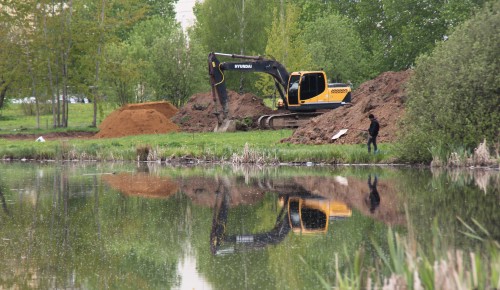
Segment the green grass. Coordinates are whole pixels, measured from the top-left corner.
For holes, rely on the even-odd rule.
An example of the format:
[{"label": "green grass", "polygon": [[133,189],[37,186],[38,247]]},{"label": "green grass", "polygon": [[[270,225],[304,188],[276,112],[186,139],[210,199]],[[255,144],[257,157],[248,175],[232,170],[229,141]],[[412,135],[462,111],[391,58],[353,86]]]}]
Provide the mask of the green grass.
[{"label": "green grass", "polygon": [[[139,156],[146,156],[140,160],[159,161],[185,159],[193,158],[210,162],[252,163],[267,164],[283,162],[302,163],[308,162],[321,163],[388,163],[395,158],[390,153],[368,154],[364,145],[298,145],[280,142],[281,139],[288,137],[293,133],[290,129],[279,131],[259,131],[224,133],[176,133],[153,135],[142,135],[103,139],[71,139],[63,141],[34,142],[33,140],[3,140],[0,149],[0,158],[20,159],[89,160],[109,161],[124,160],[137,160]],[[392,145],[388,144],[380,144],[381,152],[389,152]]]},{"label": "green grass", "polygon": [[[88,104],[79,103],[75,104],[69,104],[68,123],[68,128],[52,128],[52,114],[45,114],[40,116],[40,127],[37,129],[37,120],[35,115],[25,115],[23,112],[22,105],[18,104],[8,104],[0,110],[0,134],[30,133],[34,133],[38,134],[48,132],[86,131],[97,131],[97,128],[90,128],[93,118],[93,104]],[[104,104],[99,107],[97,118],[97,124],[100,124],[109,113],[116,109],[116,107],[108,104]]]},{"label": "green grass", "polygon": [[[382,153],[375,155],[367,153],[365,144],[353,145],[299,145],[287,143],[281,143],[280,140],[291,136],[292,130],[259,131],[224,133],[177,133],[130,136],[118,138],[102,139],[70,139],[63,141],[34,142],[34,140],[3,140],[0,149],[0,159],[69,160],[92,160],[105,161],[128,160],[168,161],[195,159],[210,162],[254,163],[263,164],[273,164],[282,162],[293,163],[304,163],[308,162],[333,164],[342,163],[390,163],[396,159],[391,152],[393,146],[389,144],[383,144],[379,146]],[[41,129],[36,129],[36,116],[23,116],[20,105],[11,104],[0,112],[0,134],[30,133],[40,135],[48,132],[87,131],[96,132],[98,128],[90,128],[93,109],[92,104],[69,104],[69,127],[52,129],[50,125],[43,125]],[[98,124],[116,108],[109,106],[101,108],[101,113],[98,119]],[[43,115],[40,124],[51,123],[51,115]]]}]

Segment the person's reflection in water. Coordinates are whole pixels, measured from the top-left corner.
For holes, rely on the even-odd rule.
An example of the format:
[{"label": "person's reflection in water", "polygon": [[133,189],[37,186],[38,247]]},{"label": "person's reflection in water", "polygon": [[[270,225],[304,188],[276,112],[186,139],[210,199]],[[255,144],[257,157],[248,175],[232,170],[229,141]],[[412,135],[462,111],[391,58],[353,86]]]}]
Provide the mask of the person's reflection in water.
[{"label": "person's reflection in water", "polygon": [[372,184],[371,175],[369,175],[368,182],[368,184],[370,191],[369,197],[366,200],[367,204],[369,205],[370,211],[372,214],[380,204],[380,197],[377,188],[377,184],[378,180],[376,175]]}]

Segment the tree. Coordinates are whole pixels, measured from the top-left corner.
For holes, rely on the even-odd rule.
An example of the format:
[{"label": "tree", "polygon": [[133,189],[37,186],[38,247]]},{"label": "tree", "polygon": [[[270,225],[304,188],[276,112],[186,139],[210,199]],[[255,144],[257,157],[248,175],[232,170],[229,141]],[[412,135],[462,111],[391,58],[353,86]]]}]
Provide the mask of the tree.
[{"label": "tree", "polygon": [[104,92],[110,97],[110,100],[115,102],[120,105],[131,103],[136,101],[135,96],[135,90],[140,83],[139,81],[144,63],[140,61],[134,60],[129,57],[130,45],[126,43],[112,43],[107,46],[105,53],[105,63],[103,75],[103,80],[106,85]]},{"label": "tree", "polygon": [[375,66],[379,72],[390,70],[399,70],[408,68],[414,65],[415,60],[421,53],[429,53],[439,41],[443,40],[448,30],[470,17],[472,13],[488,1],[482,0],[423,1],[407,0],[383,0],[361,1],[339,0],[325,2],[323,9],[324,13],[336,12],[340,15],[348,17],[355,26],[359,33],[363,44],[368,52],[374,56]]},{"label": "tree", "polygon": [[361,39],[353,23],[348,18],[335,14],[331,14],[307,24],[303,33],[305,42],[308,48],[307,51],[314,55],[313,61],[316,69],[324,69],[331,81],[346,82],[349,80],[355,84],[359,84],[375,76],[377,72],[373,64],[373,56],[363,47]]},{"label": "tree", "polygon": [[179,1],[177,0],[146,0],[145,2],[149,5],[149,9],[148,10],[147,15],[151,17],[155,16],[159,16],[163,18],[170,19],[174,19],[175,17],[175,9],[174,5]]},{"label": "tree", "polygon": [[200,47],[194,40],[188,45],[186,36],[179,24],[173,20],[158,16],[154,16],[137,24],[130,33],[128,40],[119,44],[110,45],[107,50],[106,73],[105,82],[109,84],[112,89],[111,94],[120,105],[132,102],[141,102],[155,100],[167,100],[177,106],[183,105],[189,96],[203,83],[203,79],[206,75],[206,60],[200,57]]},{"label": "tree", "polygon": [[[273,10],[273,21],[270,29],[268,29],[268,40],[265,52],[266,55],[275,59],[286,67],[289,72],[293,71],[311,69],[312,65],[312,60],[311,53],[307,51],[305,43],[301,37],[299,27],[300,9],[292,4],[284,4],[282,0],[280,7]],[[261,74],[257,86],[264,95],[268,96],[274,94],[274,81],[272,76]]]},{"label": "tree", "polygon": [[[192,35],[202,46],[207,48],[206,55],[211,51],[237,54],[252,55],[260,55],[264,53],[267,41],[266,27],[272,22],[272,13],[274,5],[273,1],[261,0],[206,0],[196,4],[195,9],[196,21]],[[256,75],[226,71],[228,88],[242,92],[244,85],[244,90],[254,90],[254,84],[256,79]]]},{"label": "tree", "polygon": [[14,3],[6,3],[0,2],[0,110],[4,105],[9,93],[15,90],[16,82],[20,80],[22,75],[23,56],[21,50],[22,34],[20,33],[24,30],[18,28],[21,23],[22,16],[25,13],[14,13]]},{"label": "tree", "polygon": [[422,56],[418,59],[416,68],[409,84],[410,93],[407,108],[407,115],[403,125],[402,151],[406,158],[429,161],[432,157],[430,151],[431,147],[440,147],[448,153],[459,148],[472,149],[485,139],[498,145],[500,133],[500,69],[500,16],[500,2],[496,1],[488,4],[470,20],[458,26],[446,42],[441,42],[431,54]]}]

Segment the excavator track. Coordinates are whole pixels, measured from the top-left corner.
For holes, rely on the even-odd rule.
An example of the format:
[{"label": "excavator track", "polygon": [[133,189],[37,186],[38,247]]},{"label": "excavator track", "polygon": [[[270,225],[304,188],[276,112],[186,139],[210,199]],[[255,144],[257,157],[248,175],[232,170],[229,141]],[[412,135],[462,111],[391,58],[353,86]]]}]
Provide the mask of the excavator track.
[{"label": "excavator track", "polygon": [[294,129],[299,127],[307,123],[311,119],[322,114],[323,113],[317,112],[310,112],[306,113],[289,113],[270,115],[264,115],[258,118],[258,124],[260,129],[269,129],[273,130],[286,129]]}]

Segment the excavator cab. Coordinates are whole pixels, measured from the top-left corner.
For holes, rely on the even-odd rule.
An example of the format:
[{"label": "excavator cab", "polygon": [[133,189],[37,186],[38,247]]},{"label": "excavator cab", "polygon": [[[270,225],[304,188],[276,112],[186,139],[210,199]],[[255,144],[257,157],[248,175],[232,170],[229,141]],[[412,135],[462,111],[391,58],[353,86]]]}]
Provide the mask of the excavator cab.
[{"label": "excavator cab", "polygon": [[289,222],[293,232],[303,234],[326,233],[328,230],[329,221],[341,219],[352,216],[352,211],[345,203],[320,197],[309,198],[291,197],[288,202],[288,212]]},{"label": "excavator cab", "polygon": [[336,108],[350,102],[351,100],[351,90],[349,86],[345,85],[341,87],[333,88],[329,88],[326,76],[323,71],[307,71],[303,72],[294,72],[290,74],[286,96],[289,111],[304,112],[313,112],[317,110],[332,109]]}]

